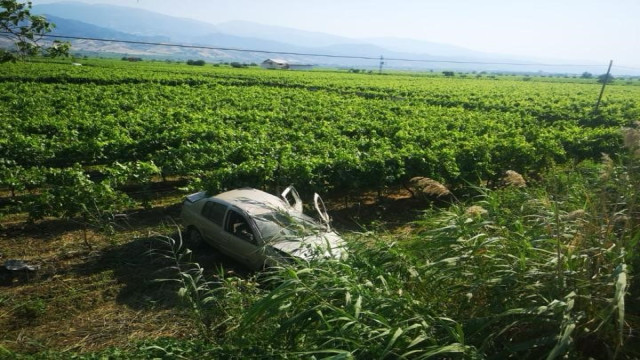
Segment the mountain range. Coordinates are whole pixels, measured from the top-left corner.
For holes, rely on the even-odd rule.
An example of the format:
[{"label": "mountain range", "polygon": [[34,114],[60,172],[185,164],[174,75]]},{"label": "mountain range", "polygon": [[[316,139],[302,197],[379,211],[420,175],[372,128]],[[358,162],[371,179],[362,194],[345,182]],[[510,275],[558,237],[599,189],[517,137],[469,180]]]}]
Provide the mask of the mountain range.
[{"label": "mountain range", "polygon": [[[507,65],[503,63],[536,63],[529,59],[513,56],[485,53],[451,45],[410,39],[392,38],[353,39],[334,35],[242,21],[235,21],[216,24],[165,15],[140,9],[102,4],[89,4],[78,2],[60,2],[47,4],[35,5],[31,13],[46,15],[49,20],[57,25],[52,34],[80,37],[148,42],[172,43],[213,47],[226,49],[200,49],[130,44],[89,40],[72,40],[72,51],[118,55],[128,55],[174,60],[201,59],[211,62],[261,62],[267,58],[279,58],[300,63],[306,63],[327,66],[378,68],[380,56],[389,59],[428,60],[433,62],[385,60],[384,68],[409,69],[434,69],[536,72],[572,72],[579,73],[591,69],[581,68]],[[269,53],[232,51],[228,48],[292,53],[363,57],[375,59],[360,59]],[[502,63],[498,64],[477,64],[482,63]]]}]

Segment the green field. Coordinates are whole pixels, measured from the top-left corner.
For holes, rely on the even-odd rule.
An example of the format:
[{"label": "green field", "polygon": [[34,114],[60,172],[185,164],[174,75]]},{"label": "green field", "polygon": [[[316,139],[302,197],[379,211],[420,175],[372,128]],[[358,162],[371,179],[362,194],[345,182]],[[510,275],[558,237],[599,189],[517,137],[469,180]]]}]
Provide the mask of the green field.
[{"label": "green field", "polygon": [[356,190],[381,188],[415,176],[428,176],[454,186],[498,178],[508,168],[526,174],[536,174],[557,163],[598,158],[602,152],[613,154],[620,145],[619,129],[640,117],[640,87],[611,85],[599,114],[592,113],[600,86],[594,80],[589,83],[524,82],[520,78],[468,79],[418,76],[351,74],[328,72],[285,72],[207,67],[199,68],[176,64],[132,64],[112,61],[91,63],[79,68],[63,64],[20,64],[4,66],[0,71],[2,101],[0,111],[6,125],[2,128],[0,159],[27,172],[37,168],[67,168],[73,165],[111,167],[116,163],[153,162],[165,175],[206,178],[212,191],[245,184],[257,187],[294,183],[319,189]]},{"label": "green field", "polygon": [[[36,277],[0,288],[0,357],[65,358],[72,355],[121,358],[244,357],[429,358],[632,358],[640,356],[637,337],[639,292],[633,277],[638,265],[638,197],[640,132],[634,127],[640,118],[640,85],[617,81],[608,85],[598,113],[593,111],[601,85],[594,79],[472,75],[448,77],[430,73],[359,74],[326,70],[302,72],[160,63],[88,59],[82,67],[63,62],[4,63],[0,69],[0,231],[0,252],[6,258],[21,258],[46,264]],[[180,198],[189,191],[203,189],[213,192],[245,186],[273,191],[293,183],[303,193],[320,192],[332,201],[337,225],[352,247],[347,261],[298,264],[264,274],[228,273],[204,250],[195,251],[193,261],[167,245],[176,228],[161,226],[164,215],[177,219]],[[436,179],[454,193],[440,198],[404,191],[416,176]],[[528,187],[510,187],[504,172],[514,170],[528,181]],[[183,279],[172,283],[153,282],[162,278]],[[71,327],[69,336],[52,336]]]}]

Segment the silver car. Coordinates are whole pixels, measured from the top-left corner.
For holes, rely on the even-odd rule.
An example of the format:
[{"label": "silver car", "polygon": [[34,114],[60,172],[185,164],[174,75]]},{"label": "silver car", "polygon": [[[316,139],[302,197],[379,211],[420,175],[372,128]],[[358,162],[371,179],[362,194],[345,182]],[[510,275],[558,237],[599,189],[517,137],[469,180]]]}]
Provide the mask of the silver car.
[{"label": "silver car", "polygon": [[330,227],[330,220],[323,202],[318,194],[314,194],[314,205],[320,219],[318,221],[302,213],[303,205],[297,192],[291,185],[278,197],[262,191],[250,188],[245,188],[228,191],[209,198],[205,192],[194,193],[186,197],[182,207],[181,217],[191,243],[199,243],[203,241],[218,249],[225,254],[256,270],[273,265],[292,257],[310,259],[318,256],[325,257],[339,257],[343,255],[344,240]]}]

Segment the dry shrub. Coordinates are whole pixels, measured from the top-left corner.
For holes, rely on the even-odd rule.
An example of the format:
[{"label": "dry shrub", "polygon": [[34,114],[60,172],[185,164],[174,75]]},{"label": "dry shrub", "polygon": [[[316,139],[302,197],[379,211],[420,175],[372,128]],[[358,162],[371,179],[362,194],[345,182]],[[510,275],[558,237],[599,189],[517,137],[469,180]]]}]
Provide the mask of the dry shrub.
[{"label": "dry shrub", "polygon": [[475,205],[468,207],[465,211],[465,215],[469,217],[480,217],[488,213],[486,209],[481,206],[477,205]]},{"label": "dry shrub", "polygon": [[640,157],[640,122],[635,122],[635,127],[631,128],[625,128],[623,131],[624,141],[624,145],[635,157]]},{"label": "dry shrub", "polygon": [[600,180],[605,181],[609,180],[613,171],[615,166],[614,162],[608,154],[604,153],[602,153],[601,161],[603,166],[602,167],[600,173]]},{"label": "dry shrub", "polygon": [[563,218],[566,220],[572,221],[573,220],[580,220],[585,218],[587,214],[585,210],[581,209],[580,209],[567,213]]},{"label": "dry shrub", "polygon": [[526,187],[527,185],[525,180],[523,176],[517,172],[512,170],[507,170],[503,179],[504,184],[508,186],[521,187]]},{"label": "dry shrub", "polygon": [[439,182],[435,180],[425,177],[414,177],[409,180],[410,187],[414,193],[420,194],[426,196],[432,196],[439,197],[444,196],[452,194],[451,193],[448,188]]}]

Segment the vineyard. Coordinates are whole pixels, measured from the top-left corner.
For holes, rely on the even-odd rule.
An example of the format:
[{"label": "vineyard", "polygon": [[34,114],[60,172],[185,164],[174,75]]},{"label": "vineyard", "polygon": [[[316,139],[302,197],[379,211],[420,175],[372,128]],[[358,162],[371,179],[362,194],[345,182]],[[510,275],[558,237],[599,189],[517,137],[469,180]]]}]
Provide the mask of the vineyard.
[{"label": "vineyard", "polygon": [[[73,68],[65,64],[14,64],[0,68],[2,134],[0,183],[14,193],[46,186],[49,182],[71,181],[78,172],[90,170],[110,179],[115,188],[119,183],[116,174],[127,173],[126,180],[145,179],[155,171],[165,177],[184,177],[194,181],[202,180],[211,191],[243,185],[258,187],[293,183],[316,190],[321,189],[354,191],[383,188],[415,176],[428,176],[453,186],[495,179],[508,169],[533,175],[557,163],[597,158],[603,153],[613,154],[620,145],[619,129],[640,117],[640,86],[610,86],[600,113],[592,114],[599,84],[523,82],[519,79],[451,79],[435,77],[358,75],[320,72],[281,73],[251,69],[244,71],[220,68],[192,69],[178,64],[124,65],[113,62]],[[46,215],[60,213],[55,209],[42,209]]]},{"label": "vineyard", "polygon": [[[177,351],[178,356],[194,357],[189,351],[223,357],[244,347],[237,332],[256,322],[265,334],[282,335],[282,343],[268,345],[257,335],[247,335],[253,348],[269,348],[273,356],[352,355],[362,358],[430,357],[482,357],[486,355],[538,358],[547,353],[552,358],[578,347],[583,355],[620,357],[627,325],[620,319],[620,298],[623,298],[637,240],[635,167],[624,165],[636,156],[622,150],[626,144],[622,131],[640,119],[640,86],[615,82],[608,86],[598,113],[593,111],[601,85],[594,80],[477,75],[447,77],[433,74],[271,71],[185,64],[88,59],[81,67],[64,62],[27,62],[0,66],[0,218],[13,230],[16,224],[62,220],[84,224],[84,243],[89,249],[80,251],[77,260],[91,259],[91,245],[106,253],[111,245],[129,251],[129,233],[115,233],[112,224],[117,215],[158,206],[153,189],[174,183],[179,195],[169,201],[177,201],[186,191],[204,189],[215,192],[244,186],[271,190],[294,183],[301,193],[333,194],[335,197],[377,194],[408,185],[410,178],[425,177],[439,181],[465,201],[480,199],[482,206],[474,216],[459,202],[441,212],[432,208],[409,224],[412,233],[361,239],[361,235],[345,236],[358,244],[347,264],[317,265],[316,269],[270,274],[274,289],[256,286],[252,277],[224,278],[215,287],[198,276],[199,265],[185,265],[183,276],[207,284],[191,289],[185,285],[182,297],[192,292],[193,298],[217,295],[228,311],[211,310],[206,320],[201,311],[194,322],[208,325],[198,328],[199,343],[176,343],[172,341],[151,344]],[[523,175],[538,188],[497,190],[507,169]],[[580,331],[594,331],[593,339],[612,344],[609,350],[586,350],[591,333],[581,337],[585,343],[565,341],[577,325]],[[14,299],[0,295],[0,327],[11,319],[7,314],[29,311],[20,306],[5,311]],[[0,242],[8,255],[25,253],[5,234]],[[594,213],[590,221],[568,215],[581,206]],[[73,347],[65,342],[52,347],[56,349],[102,350],[104,345]],[[219,320],[241,318],[236,326],[218,328],[210,324]],[[5,345],[12,350],[25,350],[0,335],[0,358]],[[132,357],[164,356],[140,346]],[[165,256],[183,259],[171,238]],[[591,304],[573,286],[599,293]],[[288,319],[299,311],[309,317],[296,324]],[[540,319],[540,335],[526,329]],[[279,331],[266,324],[265,318],[279,323]],[[66,252],[54,256],[65,261],[74,257]],[[627,216],[623,225],[609,212]],[[87,239],[87,225],[95,234],[92,244]],[[478,306],[465,305],[472,294]],[[108,262],[126,253],[112,252]],[[581,314],[570,312],[575,303]],[[445,294],[456,300],[448,305]],[[28,348],[34,354],[43,347]],[[608,177],[598,175],[604,167]]]}]

